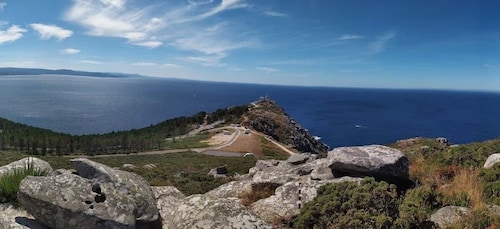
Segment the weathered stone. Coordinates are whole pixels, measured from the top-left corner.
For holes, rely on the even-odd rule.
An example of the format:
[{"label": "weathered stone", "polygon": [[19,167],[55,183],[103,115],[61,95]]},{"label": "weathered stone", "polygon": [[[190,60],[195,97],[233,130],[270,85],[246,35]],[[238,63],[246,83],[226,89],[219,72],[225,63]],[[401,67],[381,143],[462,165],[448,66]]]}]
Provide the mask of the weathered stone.
[{"label": "weathered stone", "polygon": [[122,168],[127,169],[134,169],[138,167],[132,164],[124,164],[123,163]]},{"label": "weathered stone", "polygon": [[483,167],[485,168],[489,168],[493,167],[496,163],[500,162],[500,153],[496,153],[498,154],[491,154],[487,159]]},{"label": "weathered stone", "polygon": [[209,171],[207,175],[210,176],[212,176],[216,178],[221,177],[226,177],[227,171],[228,173],[226,166],[221,166],[214,168]]},{"label": "weathered stone", "polygon": [[465,207],[453,206],[447,206],[438,210],[434,213],[431,215],[430,220],[431,221],[437,224],[441,228],[445,228],[450,225],[459,221],[466,214],[470,211],[470,209]]},{"label": "weathered stone", "polygon": [[308,161],[310,154],[293,154],[285,161],[293,165],[297,165],[302,164]]},{"label": "weathered stone", "polygon": [[135,211],[137,220],[145,222],[153,222],[158,220],[159,213],[156,207],[156,202],[150,186],[146,180],[136,174],[129,172],[113,169],[105,165],[83,158],[70,160],[79,175],[85,178],[94,180],[101,183],[111,183],[115,189],[124,194],[129,196],[134,200],[136,207]]},{"label": "weathered stone", "polygon": [[27,157],[22,159],[0,167],[0,177],[7,173],[11,172],[17,169],[21,169],[26,168],[29,166],[33,166],[33,168],[40,171],[44,171],[50,174],[53,170],[49,163],[40,159],[33,157]]},{"label": "weathered stone", "polygon": [[32,216],[24,210],[17,208],[10,204],[6,203],[7,204],[0,204],[0,228],[5,229],[47,229],[45,227],[34,220],[33,216]]},{"label": "weathered stone", "polygon": [[204,195],[193,195],[181,200],[175,200],[171,197],[159,198],[158,205],[163,222],[163,229],[173,228],[175,229],[192,228],[270,228],[272,227],[264,222],[239,203],[239,199],[235,198],[214,198]]},{"label": "weathered stone", "polygon": [[331,168],[335,171],[358,175],[364,175],[380,177],[408,179],[409,165],[408,158],[400,151],[396,149],[379,145],[368,145],[370,146],[344,147],[336,148],[328,153],[328,159],[330,160]]},{"label": "weathered stone", "polygon": [[141,166],[145,169],[151,170],[157,167],[155,164],[147,164],[143,166]]},{"label": "weathered stone", "polygon": [[256,172],[253,177],[253,183],[273,183],[281,185],[288,182],[300,179],[306,179],[305,175],[308,175],[313,169],[308,167],[304,166],[293,167],[293,168],[285,166],[280,166],[270,167],[265,169],[261,171]]},{"label": "weathered stone", "polygon": [[176,198],[181,199],[185,197],[183,193],[173,186],[153,186],[152,189],[155,199],[158,199],[164,196],[170,196]]},{"label": "weathered stone", "polygon": [[20,203],[36,220],[44,225],[53,229],[73,228],[88,229],[98,228],[129,229],[135,228],[136,221],[134,213],[135,205],[133,200],[123,193],[119,192],[109,183],[101,183],[83,178],[73,174],[61,174],[61,175],[45,177],[36,177],[30,176],[26,178],[21,182],[18,194],[18,199]]},{"label": "weathered stone", "polygon": [[251,211],[267,222],[272,222],[278,218],[291,218],[299,214],[301,209],[305,203],[312,200],[316,197],[318,188],[329,183],[352,182],[359,182],[362,178],[343,177],[341,178],[325,181],[308,180],[304,181],[297,181],[289,182],[279,187],[275,190],[275,194],[270,197],[257,201],[251,205]]},{"label": "weathered stone", "polygon": [[254,183],[250,180],[241,180],[239,181],[232,181],[228,183],[222,185],[206,193],[205,195],[216,198],[237,197],[241,196],[243,194],[250,192],[252,189],[252,183]]},{"label": "weathered stone", "polygon": [[322,159],[318,159],[311,162],[310,163],[313,167],[313,169],[310,175],[310,179],[315,180],[328,180],[333,179],[335,178],[333,174],[332,170],[329,166],[328,159],[324,158]]}]

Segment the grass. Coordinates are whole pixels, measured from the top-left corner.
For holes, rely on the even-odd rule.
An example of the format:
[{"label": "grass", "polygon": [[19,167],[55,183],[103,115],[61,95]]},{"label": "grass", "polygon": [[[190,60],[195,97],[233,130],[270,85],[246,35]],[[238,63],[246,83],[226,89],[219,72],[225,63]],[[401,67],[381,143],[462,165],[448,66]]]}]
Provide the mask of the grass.
[{"label": "grass", "polygon": [[290,155],[286,152],[285,152],[281,149],[265,138],[261,136],[260,140],[262,147],[262,152],[264,156],[262,159],[266,160],[267,159],[287,160]]},{"label": "grass", "polygon": [[0,203],[11,202],[17,202],[17,193],[19,189],[20,182],[27,176],[43,176],[47,175],[48,171],[46,171],[35,168],[34,164],[31,161],[26,164],[26,166],[22,168],[17,168],[10,172],[0,177]]},{"label": "grass", "polygon": [[209,139],[212,136],[208,133],[203,133],[193,136],[185,138],[177,138],[163,142],[162,149],[181,149],[200,148],[206,147],[210,146],[206,143],[202,142],[201,141]]},{"label": "grass", "polygon": [[472,170],[468,169],[459,169],[455,174],[451,182],[439,189],[440,192],[446,196],[457,196],[455,197],[465,196],[469,206],[474,209],[480,209],[484,207],[484,195],[483,191],[484,183],[479,176],[479,171]]}]

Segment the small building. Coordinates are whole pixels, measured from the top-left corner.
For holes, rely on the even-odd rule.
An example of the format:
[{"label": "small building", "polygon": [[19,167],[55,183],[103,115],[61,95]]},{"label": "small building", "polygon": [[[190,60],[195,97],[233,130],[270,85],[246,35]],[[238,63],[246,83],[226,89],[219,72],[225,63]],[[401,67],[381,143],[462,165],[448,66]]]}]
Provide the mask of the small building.
[{"label": "small building", "polygon": [[251,130],[250,132],[250,129],[245,129],[244,133],[246,134],[250,134]]}]

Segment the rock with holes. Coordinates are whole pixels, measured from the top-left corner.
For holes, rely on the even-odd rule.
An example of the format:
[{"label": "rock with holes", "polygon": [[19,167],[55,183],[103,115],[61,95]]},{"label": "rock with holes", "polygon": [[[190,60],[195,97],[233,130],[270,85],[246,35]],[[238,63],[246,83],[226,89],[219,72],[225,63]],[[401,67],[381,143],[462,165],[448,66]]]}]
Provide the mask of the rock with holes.
[{"label": "rock with holes", "polygon": [[330,167],[337,172],[366,176],[364,175],[377,177],[383,179],[401,179],[405,180],[408,179],[409,173],[409,162],[407,157],[400,151],[390,147],[378,145],[367,145],[369,146],[345,147],[340,147],[334,149],[328,153],[328,158],[330,161]]},{"label": "rock with holes", "polygon": [[458,222],[465,215],[469,212],[470,212],[470,209],[465,207],[453,206],[447,206],[438,210],[434,213],[431,215],[430,220],[439,226],[439,228],[446,228],[446,227]]},{"label": "rock with holes", "polygon": [[205,195],[193,195],[183,199],[176,199],[175,197],[167,196],[161,197],[158,201],[158,206],[163,222],[163,229],[214,228],[273,228],[267,224],[249,211],[246,207],[242,206],[237,198],[215,198]]},{"label": "rock with holes", "polygon": [[108,184],[115,188],[116,190],[124,195],[131,197],[135,204],[134,212],[137,220],[145,223],[152,222],[156,222],[159,218],[159,213],[156,207],[156,200],[149,184],[145,179],[133,173],[114,169],[102,164],[83,158],[70,160],[78,175],[84,178],[91,179],[94,183]]},{"label": "rock with holes", "polygon": [[267,198],[259,200],[251,205],[251,211],[265,221],[270,223],[279,218],[286,219],[290,219],[299,214],[301,209],[306,202],[313,200],[316,196],[317,189],[322,186],[330,183],[351,182],[359,182],[361,178],[344,177],[325,181],[310,180],[300,181],[295,181],[289,182],[275,189],[275,194]]},{"label": "rock with holes", "polygon": [[133,229],[136,225],[136,217],[134,213],[136,208],[134,200],[124,193],[119,191],[110,183],[101,183],[97,181],[83,178],[74,174],[63,173],[59,175],[46,177],[36,177],[30,176],[25,178],[21,183],[19,188],[18,197],[19,203],[40,223],[50,228],[55,229],[75,228],[84,229],[104,228],[119,229]]},{"label": "rock with holes", "polygon": [[32,166],[32,168],[40,171],[44,171],[50,174],[53,170],[51,166],[47,162],[37,158],[33,157],[27,157],[22,159],[0,167],[0,177],[7,173],[11,172],[17,169],[23,169],[29,167],[27,166]]},{"label": "rock with holes", "polygon": [[8,203],[0,204],[0,228],[5,229],[47,229],[42,225],[34,220],[33,216],[32,216],[24,210],[16,207]]}]

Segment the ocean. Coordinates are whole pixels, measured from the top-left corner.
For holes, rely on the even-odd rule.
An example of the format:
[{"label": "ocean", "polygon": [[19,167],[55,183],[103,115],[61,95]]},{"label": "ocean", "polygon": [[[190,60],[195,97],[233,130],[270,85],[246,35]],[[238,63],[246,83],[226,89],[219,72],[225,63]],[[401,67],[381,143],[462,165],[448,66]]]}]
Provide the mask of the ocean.
[{"label": "ocean", "polygon": [[500,93],[426,90],[400,90],[277,86],[192,81],[173,79],[149,78],[105,78],[47,75],[41,76],[0,76],[0,116],[15,121],[60,132],[74,134],[88,134],[101,133],[145,127],[174,117],[191,115],[201,111],[211,112],[221,108],[249,103],[263,96],[268,96],[284,108],[286,112],[304,127],[331,147],[373,144],[388,144],[398,140],[420,136],[433,138],[443,136],[453,143],[458,144],[491,139],[500,136]]}]

